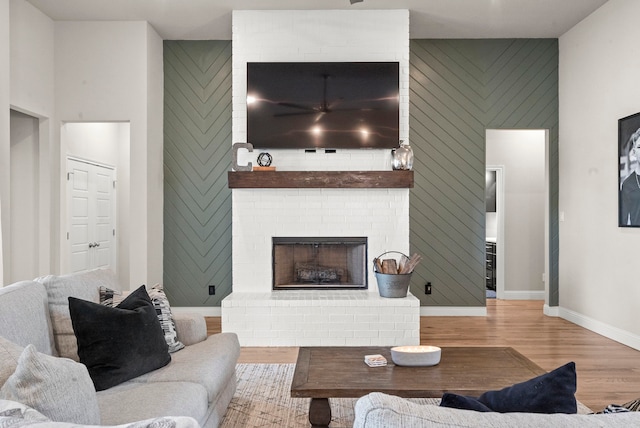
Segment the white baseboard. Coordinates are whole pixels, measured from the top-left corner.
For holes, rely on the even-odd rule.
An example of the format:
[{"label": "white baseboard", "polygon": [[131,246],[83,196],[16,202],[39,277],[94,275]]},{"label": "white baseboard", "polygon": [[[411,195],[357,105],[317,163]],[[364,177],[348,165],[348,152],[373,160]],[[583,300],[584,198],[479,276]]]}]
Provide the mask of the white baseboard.
[{"label": "white baseboard", "polygon": [[538,291],[534,290],[512,291],[506,291],[505,289],[502,299],[507,300],[545,300],[545,291],[543,290]]},{"label": "white baseboard", "polygon": [[437,306],[420,306],[420,316],[487,316],[487,311],[486,307],[459,307]]},{"label": "white baseboard", "polygon": [[629,332],[610,325],[565,308],[559,307],[559,316],[564,319],[589,330],[637,350],[640,350],[640,336],[633,334]]},{"label": "white baseboard", "polygon": [[221,317],[221,307],[176,307],[172,306],[171,308],[172,312],[179,313],[194,313],[199,314],[206,317]]},{"label": "white baseboard", "polygon": [[545,316],[559,317],[560,315],[560,311],[558,306],[554,306],[552,307],[545,303],[543,308],[543,312]]}]

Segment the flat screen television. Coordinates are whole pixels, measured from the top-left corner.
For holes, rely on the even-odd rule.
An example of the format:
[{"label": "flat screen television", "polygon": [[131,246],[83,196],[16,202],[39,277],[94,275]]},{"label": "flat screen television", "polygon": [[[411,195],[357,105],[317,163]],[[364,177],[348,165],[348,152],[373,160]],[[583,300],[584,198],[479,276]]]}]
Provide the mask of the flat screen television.
[{"label": "flat screen television", "polygon": [[247,140],[256,148],[278,149],[283,148],[393,148],[398,146],[399,138],[399,62],[299,62],[295,63],[281,62],[249,62],[247,66]]}]

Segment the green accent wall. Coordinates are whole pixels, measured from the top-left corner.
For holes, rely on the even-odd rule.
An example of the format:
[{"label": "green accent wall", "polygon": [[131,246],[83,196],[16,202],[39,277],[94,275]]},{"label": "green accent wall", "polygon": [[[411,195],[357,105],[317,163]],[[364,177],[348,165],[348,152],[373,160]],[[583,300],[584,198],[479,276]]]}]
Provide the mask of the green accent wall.
[{"label": "green accent wall", "polygon": [[[410,141],[415,154],[415,186],[410,195],[410,232],[411,252],[422,254],[424,259],[413,275],[411,289],[424,306],[485,306],[485,129],[549,129],[550,169],[550,305],[557,306],[558,299],[558,39],[493,39],[488,40],[412,40],[410,46]],[[424,283],[432,281],[432,295],[424,295]]]},{"label": "green accent wall", "polygon": [[[173,306],[219,306],[222,299],[231,292],[231,192],[227,185],[227,172],[231,167],[231,140],[232,88],[231,41],[164,41],[164,269],[163,278],[165,290]],[[208,285],[215,285],[215,295],[208,295]]]},{"label": "green accent wall", "polygon": [[[412,40],[410,47],[410,142],[415,154],[415,184],[410,197],[410,231],[411,251],[422,254],[424,259],[413,276],[411,289],[424,306],[485,306],[485,201],[485,129],[548,129],[550,141],[550,306],[558,306],[558,46],[557,39],[494,39],[489,40]],[[231,196],[226,177],[231,161],[231,41],[164,41],[165,93],[164,120],[164,286],[174,306],[219,306],[222,299],[231,292]],[[424,295],[424,283],[433,282],[433,295]],[[208,296],[208,284],[216,284],[216,296]]]}]

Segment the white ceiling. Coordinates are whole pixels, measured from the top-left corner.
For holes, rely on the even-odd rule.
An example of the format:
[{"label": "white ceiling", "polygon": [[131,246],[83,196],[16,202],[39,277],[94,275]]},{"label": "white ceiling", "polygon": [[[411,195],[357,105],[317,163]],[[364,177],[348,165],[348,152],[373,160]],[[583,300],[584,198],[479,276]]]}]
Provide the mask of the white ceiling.
[{"label": "white ceiling", "polygon": [[231,10],[321,10],[410,9],[410,28],[411,38],[557,38],[604,4],[608,0],[369,0],[351,5],[349,0],[27,0],[54,20],[147,20],[165,40],[190,40],[231,39]]}]

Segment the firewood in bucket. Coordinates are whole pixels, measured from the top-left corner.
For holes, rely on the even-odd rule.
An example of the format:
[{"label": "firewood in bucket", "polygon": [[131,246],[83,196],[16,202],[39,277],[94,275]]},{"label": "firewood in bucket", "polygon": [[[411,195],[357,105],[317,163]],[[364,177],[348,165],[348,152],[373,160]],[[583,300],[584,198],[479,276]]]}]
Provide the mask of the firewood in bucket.
[{"label": "firewood in bucket", "polygon": [[382,273],[387,274],[397,274],[398,270],[396,260],[394,259],[386,259],[382,260]]},{"label": "firewood in bucket", "polygon": [[376,272],[381,273],[382,273],[382,264],[380,260],[381,259],[376,258],[374,259],[376,268]]},{"label": "firewood in bucket", "polygon": [[407,274],[412,273],[415,268],[422,258],[419,254],[415,253],[414,253],[408,261],[402,265],[400,269],[398,270],[398,274]]},{"label": "firewood in bucket", "polygon": [[407,263],[408,263],[410,259],[406,256],[403,253],[398,264],[398,274],[400,274],[405,271],[405,267]]}]

